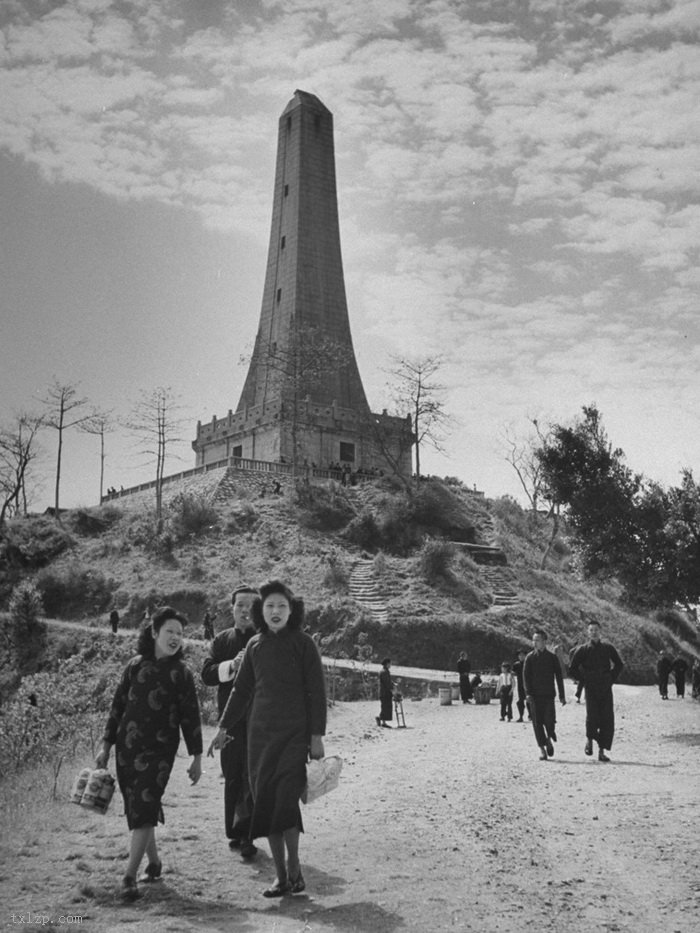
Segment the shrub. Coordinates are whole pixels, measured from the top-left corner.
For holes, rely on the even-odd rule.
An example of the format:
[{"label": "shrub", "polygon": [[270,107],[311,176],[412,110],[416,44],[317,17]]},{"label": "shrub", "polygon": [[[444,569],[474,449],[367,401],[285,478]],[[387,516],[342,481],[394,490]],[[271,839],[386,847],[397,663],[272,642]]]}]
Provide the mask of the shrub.
[{"label": "shrub", "polygon": [[333,551],[326,557],[327,567],[323,580],[323,585],[329,589],[336,592],[347,592],[349,581],[349,574],[348,569],[345,563],[339,556],[338,551]]},{"label": "shrub", "polygon": [[347,498],[339,487],[312,486],[307,484],[298,483],[296,487],[296,501],[299,523],[306,527],[322,531],[336,531],[345,527],[354,515],[354,511]]},{"label": "shrub", "polygon": [[111,578],[106,578],[98,571],[92,571],[76,564],[59,569],[45,568],[36,577],[37,587],[41,594],[46,614],[55,618],[74,618],[90,615],[100,614],[110,607],[114,593],[118,584]]},{"label": "shrub", "polygon": [[226,534],[233,535],[253,529],[259,520],[259,516],[253,505],[248,502],[239,502],[231,511],[225,526]]},{"label": "shrub", "polygon": [[350,543],[370,551],[374,551],[381,545],[382,535],[374,516],[368,509],[364,509],[359,515],[352,519],[345,530],[344,535],[345,539]]},{"label": "shrub", "polygon": [[200,536],[209,532],[219,524],[218,513],[207,496],[182,493],[173,499],[169,506],[168,523],[171,531],[176,541],[181,542],[191,537]]},{"label": "shrub", "polygon": [[98,509],[92,509],[80,508],[70,511],[67,516],[67,522],[73,532],[85,537],[90,537],[102,534],[119,521],[122,516],[122,512],[112,506],[108,506]]},{"label": "shrub", "polygon": [[40,618],[43,609],[41,596],[34,585],[25,581],[14,588],[9,607],[9,628],[11,651],[15,665],[20,674],[28,673],[36,670],[43,659],[45,653],[47,640],[47,626]]},{"label": "shrub", "polygon": [[42,517],[34,519],[16,519],[6,524],[3,530],[3,539],[2,543],[3,557],[10,566],[35,569],[45,566],[74,545],[73,539],[67,531],[51,519]]},{"label": "shrub", "polygon": [[448,578],[452,563],[455,557],[455,548],[452,543],[441,539],[426,538],[417,557],[417,563],[418,571],[426,583],[433,584],[439,580]]}]

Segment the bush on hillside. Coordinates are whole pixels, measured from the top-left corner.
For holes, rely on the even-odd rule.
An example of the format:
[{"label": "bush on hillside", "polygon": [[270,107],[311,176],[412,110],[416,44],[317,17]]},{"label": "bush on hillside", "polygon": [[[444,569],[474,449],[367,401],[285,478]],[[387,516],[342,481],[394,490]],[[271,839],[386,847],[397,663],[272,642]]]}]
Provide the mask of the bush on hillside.
[{"label": "bush on hillside", "polygon": [[337,550],[334,550],[326,556],[326,570],[322,581],[324,586],[333,592],[343,593],[347,592],[349,583],[350,574],[346,564]]},{"label": "bush on hillside", "polygon": [[75,534],[85,537],[91,537],[100,535],[116,524],[123,517],[120,509],[108,505],[97,509],[78,508],[68,512],[65,521]]},{"label": "bush on hillside", "polygon": [[345,494],[334,484],[330,486],[312,486],[311,484],[297,483],[295,488],[297,512],[299,522],[302,526],[319,531],[336,531],[345,527],[355,515],[354,511]]},{"label": "bush on hillside", "polygon": [[225,530],[226,534],[231,535],[249,531],[255,527],[259,520],[259,515],[252,504],[248,502],[239,502],[231,509],[225,525]]},{"label": "bush on hillside", "polygon": [[168,512],[168,525],[173,536],[178,543],[193,537],[198,537],[211,531],[219,525],[219,514],[207,496],[180,493],[170,504]]},{"label": "bush on hillside", "polygon": [[374,516],[369,509],[364,509],[350,521],[344,533],[345,539],[350,543],[372,552],[381,547],[382,535]]},{"label": "bush on hillside", "polygon": [[416,559],[417,570],[425,582],[434,584],[441,580],[448,578],[455,555],[455,547],[451,542],[440,539],[426,537]]},{"label": "bush on hillside", "polygon": [[77,564],[71,564],[60,569],[44,568],[36,576],[36,585],[42,597],[45,611],[50,618],[71,619],[100,614],[111,606],[114,592],[118,585],[113,579],[104,577],[99,571],[92,571]]},{"label": "bush on hillside", "polygon": [[41,594],[32,583],[25,581],[14,588],[10,601],[8,630],[9,640],[9,657],[17,672],[22,675],[36,671],[44,658],[47,641],[47,625],[40,618],[44,611]]},{"label": "bush on hillside", "polygon": [[74,542],[70,534],[53,520],[45,517],[26,519],[13,519],[3,527],[0,558],[9,565],[29,570],[37,569],[46,565],[73,546]]},{"label": "bush on hillside", "polygon": [[669,630],[676,636],[691,643],[700,644],[700,632],[696,624],[692,623],[684,612],[676,609],[665,609],[658,611],[655,615],[655,620]]}]

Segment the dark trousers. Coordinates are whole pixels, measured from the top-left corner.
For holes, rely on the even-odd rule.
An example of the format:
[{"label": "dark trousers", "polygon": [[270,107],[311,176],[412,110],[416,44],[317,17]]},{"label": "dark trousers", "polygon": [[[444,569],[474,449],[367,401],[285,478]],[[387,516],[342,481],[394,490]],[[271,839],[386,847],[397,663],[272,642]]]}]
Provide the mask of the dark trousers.
[{"label": "dark trousers", "polygon": [[668,687],[669,675],[661,675],[659,679],[659,693],[662,698],[666,698],[668,694]]},{"label": "dark trousers", "polygon": [[676,673],[674,675],[676,690],[676,695],[679,697],[684,697],[685,691],[685,674]]},{"label": "dark trousers", "polygon": [[518,698],[516,704],[520,720],[523,719],[525,711],[526,705],[523,692],[518,692]]},{"label": "dark trousers", "polygon": [[612,746],[614,731],[614,710],[612,689],[597,690],[586,687],[586,738],[596,741],[601,749],[609,750]]},{"label": "dark trousers", "polygon": [[512,720],[512,703],[513,695],[512,688],[507,687],[501,688],[500,695],[500,714],[502,719]]},{"label": "dark trousers", "polygon": [[459,683],[460,689],[460,696],[463,703],[473,698],[473,692],[471,687],[469,675],[467,674],[461,674]]},{"label": "dark trousers", "polygon": [[226,743],[220,753],[222,770],[224,777],[224,808],[225,830],[227,838],[248,839],[252,806],[247,769],[247,739],[245,725],[242,729],[235,727],[232,733],[235,739]]},{"label": "dark trousers", "polygon": [[555,698],[550,696],[533,695],[530,701],[530,713],[533,729],[538,747],[546,746],[555,734],[556,721]]}]

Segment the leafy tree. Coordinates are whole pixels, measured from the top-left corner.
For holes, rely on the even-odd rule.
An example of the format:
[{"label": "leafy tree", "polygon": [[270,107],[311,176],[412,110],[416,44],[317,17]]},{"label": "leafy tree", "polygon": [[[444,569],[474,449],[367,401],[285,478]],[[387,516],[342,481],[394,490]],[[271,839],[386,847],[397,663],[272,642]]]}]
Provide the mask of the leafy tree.
[{"label": "leafy tree", "polygon": [[635,508],[642,477],[633,473],[624,463],[624,451],[612,447],[603,426],[601,416],[594,404],[583,408],[583,417],[570,426],[554,425],[548,438],[537,453],[542,469],[545,494],[555,504],[567,507],[567,514],[580,546],[584,571],[589,575],[615,575],[627,560],[630,544],[635,534]]},{"label": "leafy tree", "polygon": [[38,457],[37,435],[43,423],[42,417],[37,415],[19,414],[12,427],[0,429],[0,529],[7,519],[22,512],[26,515],[27,507],[27,498],[26,485],[31,463]]},{"label": "leafy tree", "polygon": [[55,378],[48,390],[43,403],[46,409],[45,424],[57,430],[58,436],[55,487],[55,495],[54,508],[56,521],[60,523],[59,493],[60,489],[62,456],[64,437],[64,432],[70,428],[83,425],[93,417],[93,411],[85,411],[85,407],[88,403],[88,399],[78,395],[78,389],[76,384],[64,383]]},{"label": "leafy tree", "polygon": [[181,441],[180,433],[183,428],[183,420],[180,415],[181,407],[177,396],[170,387],[160,386],[144,394],[135,405],[129,418],[126,423],[127,428],[137,437],[141,450],[155,466],[156,516],[159,532],[162,526],[162,489],[165,472],[166,455],[172,445]]},{"label": "leafy tree", "polygon": [[427,444],[439,451],[443,452],[441,431],[451,420],[445,409],[444,400],[440,397],[447,387],[434,380],[444,361],[440,355],[409,358],[393,356],[393,366],[387,371],[394,381],[390,386],[398,412],[410,412],[413,425],[415,452],[415,474],[419,481],[421,476],[421,452],[423,444]]}]

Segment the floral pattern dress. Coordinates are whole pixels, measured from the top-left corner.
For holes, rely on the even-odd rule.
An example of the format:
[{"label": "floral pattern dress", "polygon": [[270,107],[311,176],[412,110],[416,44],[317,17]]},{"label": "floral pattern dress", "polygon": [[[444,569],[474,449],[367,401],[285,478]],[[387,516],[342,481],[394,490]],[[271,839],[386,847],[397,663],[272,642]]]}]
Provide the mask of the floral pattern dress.
[{"label": "floral pattern dress", "polygon": [[164,822],[161,800],[171,772],[179,744],[181,730],[189,755],[202,754],[202,736],[200,712],[193,675],[179,654],[158,660],[138,655],[129,661],[115,692],[104,735],[104,740],[115,746],[117,778],[124,799],[125,811],[129,830]]}]

